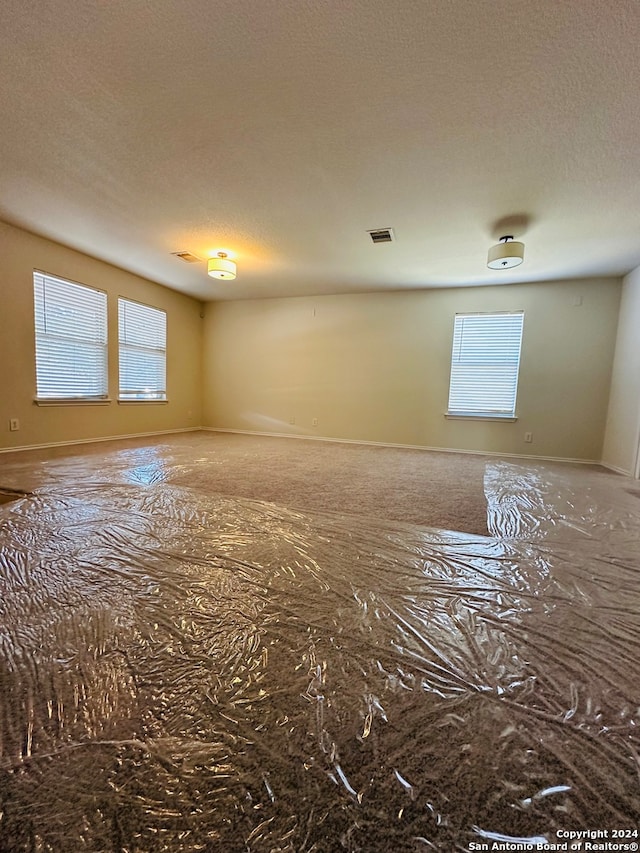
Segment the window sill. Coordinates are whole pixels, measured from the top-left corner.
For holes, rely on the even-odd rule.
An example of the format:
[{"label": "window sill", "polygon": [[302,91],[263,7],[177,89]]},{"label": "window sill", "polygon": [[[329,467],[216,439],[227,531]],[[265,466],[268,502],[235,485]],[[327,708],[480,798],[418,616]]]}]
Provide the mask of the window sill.
[{"label": "window sill", "polygon": [[133,405],[166,405],[169,401],[166,399],[163,400],[159,399],[118,399],[117,401],[118,405],[126,405],[124,406]]},{"label": "window sill", "polygon": [[46,407],[69,406],[101,406],[108,405],[113,401],[109,398],[99,399],[75,398],[55,398],[41,399],[35,398],[34,403],[39,406]]},{"label": "window sill", "polygon": [[502,422],[515,422],[519,419],[515,416],[492,414],[472,413],[464,414],[443,413],[446,419],[461,420],[476,420]]}]

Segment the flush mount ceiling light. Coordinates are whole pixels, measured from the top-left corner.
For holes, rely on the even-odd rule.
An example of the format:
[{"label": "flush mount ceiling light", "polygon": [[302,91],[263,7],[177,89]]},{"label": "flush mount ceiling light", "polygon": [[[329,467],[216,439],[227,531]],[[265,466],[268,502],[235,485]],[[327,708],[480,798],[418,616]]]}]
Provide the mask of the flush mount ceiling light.
[{"label": "flush mount ceiling light", "polygon": [[208,260],[208,275],[217,279],[232,280],[236,278],[236,263],[228,259],[226,252],[218,252],[217,256]]},{"label": "flush mount ceiling light", "polygon": [[500,238],[500,242],[490,248],[488,255],[487,266],[493,270],[509,269],[517,266],[523,262],[524,254],[524,244],[520,242],[514,241],[513,236],[508,235]]}]

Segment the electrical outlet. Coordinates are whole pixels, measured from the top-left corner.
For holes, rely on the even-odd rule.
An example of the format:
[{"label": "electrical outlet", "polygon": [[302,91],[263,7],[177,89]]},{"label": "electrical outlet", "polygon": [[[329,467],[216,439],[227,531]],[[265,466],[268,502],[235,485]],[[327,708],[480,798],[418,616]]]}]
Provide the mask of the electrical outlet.
[{"label": "electrical outlet", "polygon": [[295,416],[290,416],[289,420],[289,424],[292,425],[294,425],[296,421]]},{"label": "electrical outlet", "polygon": [[533,437],[532,432],[525,432],[524,439],[525,443],[532,443],[533,439]]},{"label": "electrical outlet", "polygon": [[20,428],[20,424],[19,419],[15,418],[9,420],[9,427],[10,431],[18,431]]},{"label": "electrical outlet", "polygon": [[312,426],[318,426],[318,418],[316,417],[315,416],[312,420]]}]

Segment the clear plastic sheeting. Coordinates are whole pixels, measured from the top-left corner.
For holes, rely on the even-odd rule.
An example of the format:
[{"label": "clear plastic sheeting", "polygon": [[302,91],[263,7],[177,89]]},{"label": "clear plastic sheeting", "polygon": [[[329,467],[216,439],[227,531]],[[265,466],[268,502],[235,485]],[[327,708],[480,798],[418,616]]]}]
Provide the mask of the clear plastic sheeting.
[{"label": "clear plastic sheeting", "polygon": [[35,471],[18,479],[34,493],[0,507],[0,850],[130,853],[212,851],[264,853],[454,851],[497,839],[558,841],[557,830],[636,828],[640,814],[640,677],[640,499],[594,476],[593,487],[573,489],[569,469],[488,463],[485,482],[491,537],[485,538],[348,516],[299,513],[268,503],[215,497],[171,484],[171,464],[150,448],[110,466],[103,459],[57,460],[55,478]]}]

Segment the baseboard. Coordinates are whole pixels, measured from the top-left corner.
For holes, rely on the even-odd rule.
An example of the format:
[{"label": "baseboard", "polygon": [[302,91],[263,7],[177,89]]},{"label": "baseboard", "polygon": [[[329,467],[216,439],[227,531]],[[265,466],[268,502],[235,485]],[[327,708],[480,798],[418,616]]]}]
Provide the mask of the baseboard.
[{"label": "baseboard", "polygon": [[31,450],[46,449],[56,447],[78,445],[139,438],[196,431],[200,431],[202,427],[193,427],[129,434],[83,439],[27,445],[14,447],[0,448],[0,453],[7,453]]},{"label": "baseboard", "polygon": [[615,473],[623,475],[623,476],[632,477],[633,475],[631,471],[620,468],[609,463],[603,462],[605,461],[600,461],[600,465],[605,468]]},{"label": "baseboard", "polygon": [[285,438],[336,443],[340,443],[391,448],[419,450],[432,452],[451,453],[520,459],[589,465],[596,465],[603,464],[598,460],[590,460],[562,457],[540,456],[491,451],[472,450],[456,448],[448,448],[419,445],[379,442],[362,440],[315,436],[300,434],[268,432],[226,428],[201,427],[202,431],[240,434],[279,438]]}]

